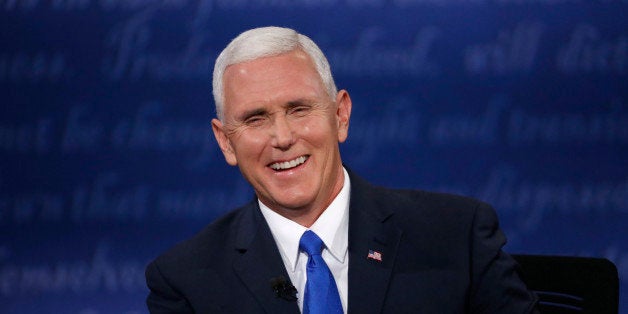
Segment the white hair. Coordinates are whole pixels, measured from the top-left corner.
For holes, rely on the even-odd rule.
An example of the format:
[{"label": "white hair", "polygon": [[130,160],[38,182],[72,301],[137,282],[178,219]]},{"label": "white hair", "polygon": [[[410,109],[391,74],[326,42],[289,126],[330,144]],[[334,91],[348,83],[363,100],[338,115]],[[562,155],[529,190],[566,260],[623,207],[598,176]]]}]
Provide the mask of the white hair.
[{"label": "white hair", "polygon": [[329,64],[325,56],[318,46],[308,37],[298,33],[293,29],[278,27],[263,27],[249,30],[242,33],[230,42],[219,55],[215,63],[213,74],[213,95],[215,103],[217,117],[222,121],[224,117],[224,94],[223,77],[225,70],[228,66],[265,57],[274,56],[290,52],[299,49],[305,52],[313,62],[318,73],[331,99],[334,100],[337,93],[337,89],[332,76]]}]

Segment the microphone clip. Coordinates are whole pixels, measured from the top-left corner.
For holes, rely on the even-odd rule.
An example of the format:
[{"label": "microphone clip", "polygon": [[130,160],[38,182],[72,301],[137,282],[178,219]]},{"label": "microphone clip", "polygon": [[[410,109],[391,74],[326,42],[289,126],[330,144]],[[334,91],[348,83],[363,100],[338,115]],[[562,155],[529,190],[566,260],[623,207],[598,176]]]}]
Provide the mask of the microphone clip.
[{"label": "microphone clip", "polygon": [[276,295],[276,297],[281,298],[287,301],[296,301],[297,297],[296,295],[297,291],[295,287],[288,281],[286,280],[284,276],[280,276],[271,278],[270,282],[272,288]]}]

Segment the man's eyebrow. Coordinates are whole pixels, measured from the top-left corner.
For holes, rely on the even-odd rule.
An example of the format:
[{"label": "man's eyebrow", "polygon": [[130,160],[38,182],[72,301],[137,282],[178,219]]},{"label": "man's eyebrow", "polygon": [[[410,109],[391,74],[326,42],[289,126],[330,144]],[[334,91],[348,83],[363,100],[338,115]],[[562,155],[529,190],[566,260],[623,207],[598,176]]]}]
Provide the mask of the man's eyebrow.
[{"label": "man's eyebrow", "polygon": [[297,100],[293,100],[286,103],[284,107],[288,108],[292,108],[296,106],[303,105],[311,105],[315,103],[315,101],[307,99],[295,99]]}]

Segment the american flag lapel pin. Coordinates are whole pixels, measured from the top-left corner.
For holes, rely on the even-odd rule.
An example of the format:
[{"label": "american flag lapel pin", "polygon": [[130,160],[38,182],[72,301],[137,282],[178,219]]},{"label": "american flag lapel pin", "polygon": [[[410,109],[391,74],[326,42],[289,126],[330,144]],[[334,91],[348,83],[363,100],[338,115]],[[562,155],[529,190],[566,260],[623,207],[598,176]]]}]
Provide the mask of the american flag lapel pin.
[{"label": "american flag lapel pin", "polygon": [[381,252],[373,250],[369,250],[367,257],[367,259],[371,259],[375,260],[379,262],[382,262],[382,256]]}]

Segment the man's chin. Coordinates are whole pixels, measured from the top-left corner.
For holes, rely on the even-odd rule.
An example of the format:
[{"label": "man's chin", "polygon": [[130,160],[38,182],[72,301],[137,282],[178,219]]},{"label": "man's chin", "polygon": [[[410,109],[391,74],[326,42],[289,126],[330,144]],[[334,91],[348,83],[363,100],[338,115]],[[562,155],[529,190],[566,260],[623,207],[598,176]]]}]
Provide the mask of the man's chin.
[{"label": "man's chin", "polygon": [[297,212],[306,210],[310,207],[313,202],[312,198],[302,197],[276,197],[271,199],[261,199],[261,201],[271,209],[277,212]]},{"label": "man's chin", "polygon": [[276,211],[295,212],[297,212],[302,211],[307,209],[309,203],[307,202],[291,201],[278,201],[270,203],[274,206],[270,206],[268,207]]}]

